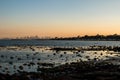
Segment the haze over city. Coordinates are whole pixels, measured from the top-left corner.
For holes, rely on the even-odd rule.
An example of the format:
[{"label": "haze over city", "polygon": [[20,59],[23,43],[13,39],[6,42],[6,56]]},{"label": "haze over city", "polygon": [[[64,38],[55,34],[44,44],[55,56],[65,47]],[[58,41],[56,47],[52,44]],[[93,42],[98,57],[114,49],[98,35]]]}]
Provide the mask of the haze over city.
[{"label": "haze over city", "polygon": [[120,0],[1,0],[0,3],[0,38],[11,38],[29,36],[33,36],[37,35],[40,37],[48,37],[46,36],[53,37],[67,37],[81,35],[79,36],[86,35],[93,35],[100,34],[104,35],[115,34],[120,34],[119,30],[120,30],[120,5],[119,6]]}]

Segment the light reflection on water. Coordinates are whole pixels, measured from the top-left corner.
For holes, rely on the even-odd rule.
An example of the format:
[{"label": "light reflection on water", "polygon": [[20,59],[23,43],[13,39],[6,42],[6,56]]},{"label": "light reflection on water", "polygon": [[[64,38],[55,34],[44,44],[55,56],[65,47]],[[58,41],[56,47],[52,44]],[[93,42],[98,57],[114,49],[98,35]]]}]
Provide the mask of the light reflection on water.
[{"label": "light reflection on water", "polygon": [[[86,51],[82,52],[74,51],[70,50],[72,51],[61,51],[57,52],[53,50],[50,50],[50,47],[43,47],[35,46],[29,47],[31,46],[22,47],[11,46],[7,47],[0,47],[0,67],[1,65],[0,72],[3,73],[7,73],[9,72],[10,74],[18,72],[17,70],[31,72],[37,72],[37,68],[40,67],[45,67],[47,68],[51,66],[39,66],[36,64],[41,63],[51,63],[55,65],[53,66],[58,66],[62,64],[68,63],[82,61],[80,60],[85,61],[92,60],[96,61],[108,59],[109,57],[113,57],[117,55],[112,51]],[[20,70],[19,66],[23,66],[23,68],[24,69]],[[30,63],[32,62],[35,64],[27,66]],[[25,64],[27,65],[24,65]]]}]

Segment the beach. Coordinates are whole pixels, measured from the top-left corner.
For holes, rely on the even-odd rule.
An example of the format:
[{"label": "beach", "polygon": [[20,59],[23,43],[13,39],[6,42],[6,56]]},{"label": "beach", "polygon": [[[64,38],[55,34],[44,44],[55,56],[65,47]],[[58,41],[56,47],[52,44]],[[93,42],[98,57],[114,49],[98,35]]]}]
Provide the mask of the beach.
[{"label": "beach", "polygon": [[0,76],[1,80],[10,80],[8,79],[15,80],[59,80],[97,80],[118,80],[119,78],[120,72],[120,62],[119,55],[120,57],[119,47],[103,46],[98,46],[92,45],[94,46],[67,47],[60,47],[40,46],[4,46],[0,47]]},{"label": "beach", "polygon": [[120,0],[0,0],[0,58],[0,80],[120,80],[120,9]]}]

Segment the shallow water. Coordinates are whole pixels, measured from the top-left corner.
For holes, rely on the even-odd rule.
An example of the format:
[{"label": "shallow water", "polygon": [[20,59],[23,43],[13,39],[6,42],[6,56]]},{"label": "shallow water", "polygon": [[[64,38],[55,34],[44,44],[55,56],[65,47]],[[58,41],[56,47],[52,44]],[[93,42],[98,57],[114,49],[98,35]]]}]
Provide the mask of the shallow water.
[{"label": "shallow water", "polygon": [[67,63],[76,62],[92,60],[95,61],[106,60],[110,58],[117,57],[115,56],[120,56],[120,55],[115,53],[116,52],[110,51],[101,51],[103,50],[95,51],[71,51],[73,50],[65,51],[58,51],[50,50],[50,48],[55,47],[62,47],[66,48],[71,47],[79,48],[82,47],[87,48],[90,46],[96,45],[97,46],[120,46],[120,42],[118,41],[89,41],[67,40],[0,40],[0,73],[6,73],[10,74],[17,73],[20,71],[34,72],[38,72],[37,69],[42,67],[47,68],[48,68],[61,65]]},{"label": "shallow water", "polygon": [[[30,47],[32,46],[21,47],[23,46],[19,47],[15,46],[9,46],[7,47],[0,47],[0,73],[6,73],[10,74],[17,73],[20,71],[35,72],[37,72],[37,68],[43,67],[46,68],[53,67],[53,66],[45,65],[47,66],[39,65],[38,66],[38,62],[39,64],[43,63],[47,63],[45,64],[49,63],[54,65],[54,66],[58,66],[66,63],[76,62],[92,60],[96,61],[105,60],[109,58],[109,57],[113,57],[117,55],[119,54],[117,54],[112,51],[79,51],[81,52],[77,51],[61,51],[57,52],[53,50],[50,50],[50,47],[46,47],[34,46]],[[21,65],[23,69],[18,68],[20,67]],[[33,63],[35,64],[30,64]]]}]

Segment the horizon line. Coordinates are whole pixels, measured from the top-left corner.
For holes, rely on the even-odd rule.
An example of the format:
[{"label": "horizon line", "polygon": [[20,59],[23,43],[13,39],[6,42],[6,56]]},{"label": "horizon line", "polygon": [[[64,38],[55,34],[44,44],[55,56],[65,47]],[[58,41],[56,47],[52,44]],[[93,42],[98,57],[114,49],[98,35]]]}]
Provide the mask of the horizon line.
[{"label": "horizon line", "polygon": [[67,38],[78,37],[91,36],[98,36],[96,35],[101,36],[105,36],[116,35],[120,35],[120,34],[115,34],[117,33],[113,34],[105,35],[101,34],[89,35],[88,34],[82,35],[70,36],[64,36],[66,37],[62,36],[58,37],[59,36],[50,37],[52,36],[45,36],[41,37],[37,35],[33,36],[21,36],[23,37],[19,36],[21,37],[16,37],[12,38],[11,36],[11,38],[7,37],[1,38],[0,39],[44,39],[57,38]]}]

